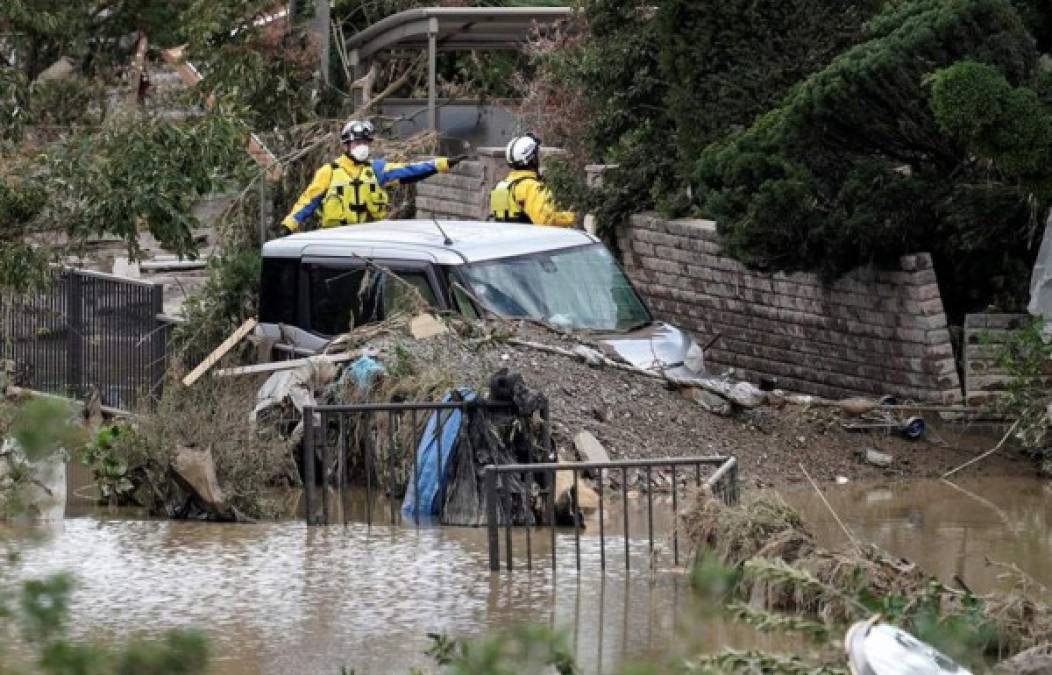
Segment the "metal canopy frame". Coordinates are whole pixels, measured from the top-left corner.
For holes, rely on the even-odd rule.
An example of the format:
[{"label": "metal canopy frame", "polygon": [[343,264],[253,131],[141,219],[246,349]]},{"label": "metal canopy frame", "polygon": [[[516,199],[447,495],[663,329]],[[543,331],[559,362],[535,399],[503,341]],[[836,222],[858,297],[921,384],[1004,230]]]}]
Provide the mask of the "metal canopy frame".
[{"label": "metal canopy frame", "polygon": [[551,24],[570,17],[574,11],[569,7],[474,7],[470,8],[438,7],[407,10],[388,17],[364,29],[347,40],[346,45],[348,56],[356,78],[362,78],[368,70],[372,58],[380,51],[394,49],[428,49],[428,122],[430,130],[438,130],[436,65],[438,51],[479,50],[517,50],[526,40],[533,25]]}]

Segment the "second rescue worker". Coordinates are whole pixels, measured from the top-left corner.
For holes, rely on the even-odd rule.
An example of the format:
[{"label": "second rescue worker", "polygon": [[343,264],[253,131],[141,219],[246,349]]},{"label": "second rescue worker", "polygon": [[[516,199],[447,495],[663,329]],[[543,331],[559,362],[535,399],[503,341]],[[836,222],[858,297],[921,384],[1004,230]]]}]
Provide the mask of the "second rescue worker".
[{"label": "second rescue worker", "polygon": [[370,160],[370,143],[374,137],[374,127],[370,122],[351,120],[342,128],[341,137],[344,153],[334,161],[319,168],[308,186],[300,196],[289,214],[282,222],[282,234],[294,233],[319,209],[322,228],[363,223],[386,219],[390,200],[385,188],[390,185],[414,183],[440,172],[448,171],[465,157],[441,158],[413,163],[390,163],[381,158]]},{"label": "second rescue worker", "polygon": [[511,139],[506,148],[505,158],[512,170],[490,193],[490,217],[499,222],[512,222],[563,227],[572,227],[576,219],[574,212],[559,211],[539,172],[541,139],[531,133]]}]

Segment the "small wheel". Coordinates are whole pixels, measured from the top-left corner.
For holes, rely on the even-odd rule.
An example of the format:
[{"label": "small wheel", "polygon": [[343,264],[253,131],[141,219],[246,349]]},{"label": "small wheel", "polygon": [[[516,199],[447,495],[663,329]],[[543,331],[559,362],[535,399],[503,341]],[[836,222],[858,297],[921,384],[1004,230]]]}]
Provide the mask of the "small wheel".
[{"label": "small wheel", "polygon": [[914,440],[922,436],[926,427],[924,420],[920,417],[911,417],[906,420],[901,429],[901,432],[903,436],[909,439]]},{"label": "small wheel", "polygon": [[879,400],[879,406],[892,406],[897,405],[898,402],[896,397],[892,395],[883,395]]}]

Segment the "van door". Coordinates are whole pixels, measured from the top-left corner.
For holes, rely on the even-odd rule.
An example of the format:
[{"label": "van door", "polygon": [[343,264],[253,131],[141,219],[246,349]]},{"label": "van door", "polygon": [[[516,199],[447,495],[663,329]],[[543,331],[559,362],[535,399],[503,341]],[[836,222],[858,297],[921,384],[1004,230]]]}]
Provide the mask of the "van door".
[{"label": "van door", "polygon": [[417,314],[424,305],[444,310],[448,307],[444,289],[431,263],[402,260],[372,260],[371,264],[359,259],[314,257],[302,259],[298,325],[319,335],[330,336],[345,333],[358,326],[383,320],[399,313]]},{"label": "van door", "polygon": [[358,326],[375,321],[377,317],[376,298],[369,280],[368,268],[363,261],[344,259],[307,258],[302,261],[301,270],[299,313],[297,322],[301,327],[318,334],[328,336],[342,334]]},{"label": "van door", "polygon": [[427,307],[443,310],[448,308],[445,291],[433,264],[419,261],[391,260],[374,260],[378,268],[382,269],[377,280],[376,287],[378,295],[376,305],[379,310],[379,318],[382,320],[398,314],[416,314]]}]

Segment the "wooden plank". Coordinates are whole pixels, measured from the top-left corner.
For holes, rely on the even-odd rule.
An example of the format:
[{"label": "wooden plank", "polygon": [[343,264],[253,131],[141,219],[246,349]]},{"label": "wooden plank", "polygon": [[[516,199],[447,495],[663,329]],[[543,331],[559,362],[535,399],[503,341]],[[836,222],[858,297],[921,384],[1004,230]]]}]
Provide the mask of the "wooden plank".
[{"label": "wooden plank", "polygon": [[253,330],[257,323],[255,318],[249,318],[206,358],[182,380],[183,386],[190,386],[202,376],[246,336]]},{"label": "wooden plank", "polygon": [[221,369],[214,372],[213,377],[224,377],[276,372],[291,369],[310,364],[312,360],[320,357],[333,364],[340,363],[355,359],[362,355],[359,351],[328,355],[317,355],[309,357],[244,366]]},{"label": "wooden plank", "polygon": [[[28,396],[36,398],[42,398],[60,401],[64,403],[68,403],[80,409],[85,408],[85,402],[69,398],[55,394],[12,385],[6,388],[6,395],[17,398],[23,396]],[[110,406],[100,405],[100,410],[105,413],[114,417],[120,417],[136,419],[141,417],[141,415]]]}]

